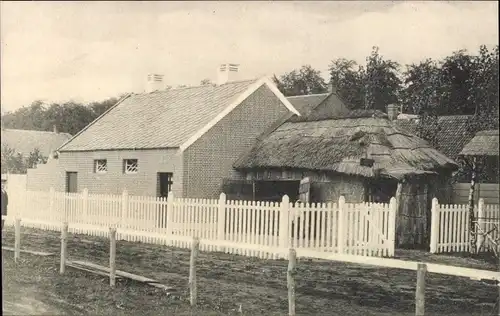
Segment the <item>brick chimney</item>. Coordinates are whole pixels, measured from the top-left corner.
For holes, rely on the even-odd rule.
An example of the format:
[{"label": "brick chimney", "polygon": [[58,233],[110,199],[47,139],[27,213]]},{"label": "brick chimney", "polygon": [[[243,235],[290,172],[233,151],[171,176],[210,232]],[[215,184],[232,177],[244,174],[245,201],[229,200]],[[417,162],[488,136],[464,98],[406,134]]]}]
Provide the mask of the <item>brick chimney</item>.
[{"label": "brick chimney", "polygon": [[147,79],[146,85],[145,92],[148,93],[161,90],[164,90],[165,86],[164,87],[163,77],[165,76],[158,74],[148,74]]},{"label": "brick chimney", "polygon": [[397,117],[399,113],[398,108],[397,106],[393,104],[389,104],[387,107],[387,114],[390,121],[397,119]]},{"label": "brick chimney", "polygon": [[326,91],[331,94],[332,93],[336,93],[336,88],[332,82],[330,82],[327,87],[328,90]]},{"label": "brick chimney", "polygon": [[227,63],[225,64],[221,64],[218,69],[217,76],[217,83],[218,85],[222,85],[231,82],[237,81],[238,79],[239,64],[233,64]]}]

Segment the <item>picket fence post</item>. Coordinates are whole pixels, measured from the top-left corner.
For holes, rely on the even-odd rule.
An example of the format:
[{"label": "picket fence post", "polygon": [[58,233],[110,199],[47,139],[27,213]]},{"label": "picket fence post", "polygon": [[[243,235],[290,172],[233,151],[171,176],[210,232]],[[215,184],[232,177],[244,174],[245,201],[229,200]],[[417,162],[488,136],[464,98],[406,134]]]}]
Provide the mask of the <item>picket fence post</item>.
[{"label": "picket fence post", "polygon": [[438,199],[433,197],[432,201],[431,216],[431,222],[430,243],[430,253],[437,253],[438,249],[439,223],[439,211],[440,211]]},{"label": "picket fence post", "polygon": [[279,239],[280,237],[279,247],[288,249],[289,245],[289,230],[290,208],[290,201],[288,195],[284,195],[281,202],[280,208],[279,231]]},{"label": "picket fence post", "polygon": [[124,190],[122,194],[121,209],[121,222],[120,220],[121,226],[120,224],[121,229],[127,229],[128,227],[127,218],[129,199],[127,190]]},{"label": "picket fence post", "polygon": [[175,200],[174,194],[171,190],[168,194],[167,199],[166,221],[167,228],[166,233],[169,238],[170,239],[173,234],[173,222],[174,202],[174,198]]},{"label": "picket fence post", "polygon": [[[226,209],[226,194],[221,192],[218,205],[217,226],[217,240],[220,241],[225,241],[225,237]],[[225,250],[223,246],[220,246],[219,249],[220,252],[224,252]]]},{"label": "picket fence post", "polygon": [[345,223],[345,198],[342,194],[339,199],[338,204],[338,208],[337,239],[337,245],[338,253],[340,254],[344,253],[345,241],[344,225]]},{"label": "picket fence post", "polygon": [[21,247],[21,218],[17,217],[15,219],[15,244],[14,251],[15,249],[14,255],[14,259],[17,264],[19,262]]},{"label": "picket fence post", "polygon": [[83,203],[82,201],[83,213],[82,211],[83,217],[83,224],[89,224],[88,221],[88,189],[86,188],[84,188],[82,193]]},{"label": "picket fence post", "polygon": [[396,224],[397,202],[395,197],[390,198],[389,211],[389,218],[388,229],[389,249],[389,253],[388,255],[392,257],[395,253],[395,242],[396,242],[395,238]]},{"label": "picket fence post", "polygon": [[477,234],[476,243],[476,252],[479,252],[481,246],[484,242],[485,237],[481,232],[485,232],[485,220],[484,222],[485,214],[484,199],[480,197],[478,204],[478,214],[476,220],[477,218],[477,227],[475,233]]},{"label": "picket fence post", "polygon": [[67,246],[69,227],[68,222],[64,222],[61,231],[61,247],[60,268],[60,273],[61,275],[65,273],[66,268],[67,254]]},{"label": "picket fence post", "polygon": [[54,214],[56,214],[54,205],[55,195],[55,191],[53,187],[50,187],[49,192],[49,211],[50,217],[54,216]]}]

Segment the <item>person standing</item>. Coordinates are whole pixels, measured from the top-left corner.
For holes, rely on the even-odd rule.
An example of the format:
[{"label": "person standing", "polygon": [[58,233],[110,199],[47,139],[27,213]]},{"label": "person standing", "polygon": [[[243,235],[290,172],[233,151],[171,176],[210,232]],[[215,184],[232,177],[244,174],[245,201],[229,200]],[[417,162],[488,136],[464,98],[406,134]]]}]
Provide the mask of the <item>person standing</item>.
[{"label": "person standing", "polygon": [[[3,179],[1,181],[1,210],[2,216],[6,216],[7,215],[8,199],[8,194],[7,194],[5,186],[6,186],[6,181],[7,180]],[[4,220],[4,219],[2,219],[2,230],[3,232]]]}]

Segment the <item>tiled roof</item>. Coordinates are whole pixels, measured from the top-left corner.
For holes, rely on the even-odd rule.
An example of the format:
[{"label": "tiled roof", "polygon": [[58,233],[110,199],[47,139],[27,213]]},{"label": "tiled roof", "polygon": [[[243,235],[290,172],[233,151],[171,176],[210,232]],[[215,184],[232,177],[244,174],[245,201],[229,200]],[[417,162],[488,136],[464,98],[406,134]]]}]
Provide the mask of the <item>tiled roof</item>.
[{"label": "tiled roof", "polygon": [[327,98],[331,94],[327,93],[322,94],[306,95],[287,97],[288,101],[298,110],[301,115],[305,115],[312,110]]},{"label": "tiled roof", "polygon": [[120,149],[171,148],[180,146],[202,128],[215,118],[253,84],[257,82],[257,79],[230,83],[219,86],[209,85],[161,91],[130,96],[92,123],[83,131],[62,147],[59,151],[70,151]]},{"label": "tiled roof", "polygon": [[[439,126],[439,131],[437,134],[437,149],[451,159],[456,159],[462,148],[474,137],[467,130],[467,122],[470,118],[470,116],[462,115],[457,115],[453,116],[441,116],[438,118]],[[404,119],[400,119],[395,122],[399,127],[409,132],[416,133],[417,129],[417,125],[416,121],[412,119],[408,120]]]},{"label": "tiled roof", "polygon": [[1,144],[2,146],[6,145],[16,151],[21,153],[25,156],[27,156],[37,148],[38,148],[43,156],[48,157],[52,151],[56,150],[60,146],[70,139],[72,135],[65,133],[58,133],[43,131],[8,129],[3,129],[1,132]]}]

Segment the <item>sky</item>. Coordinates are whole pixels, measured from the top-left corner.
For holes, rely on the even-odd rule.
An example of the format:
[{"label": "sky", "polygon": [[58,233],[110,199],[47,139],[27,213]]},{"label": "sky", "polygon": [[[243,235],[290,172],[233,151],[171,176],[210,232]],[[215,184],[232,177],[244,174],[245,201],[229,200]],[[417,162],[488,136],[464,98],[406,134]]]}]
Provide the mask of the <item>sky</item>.
[{"label": "sky", "polygon": [[123,93],[144,91],[147,73],[162,73],[168,85],[197,85],[204,77],[216,81],[216,68],[222,63],[240,63],[240,79],[246,79],[275,74],[279,75],[309,63],[326,77],[329,63],[336,58],[348,58],[363,64],[372,47],[378,46],[382,55],[404,65],[428,58],[442,58],[459,49],[477,52],[480,45],[498,45],[498,2],[454,2],[436,1],[414,2],[353,1],[293,2],[109,2],[18,2],[0,1],[1,63],[1,103],[3,112],[30,105],[34,100],[42,100],[48,103],[69,101],[90,102],[118,96]]}]

